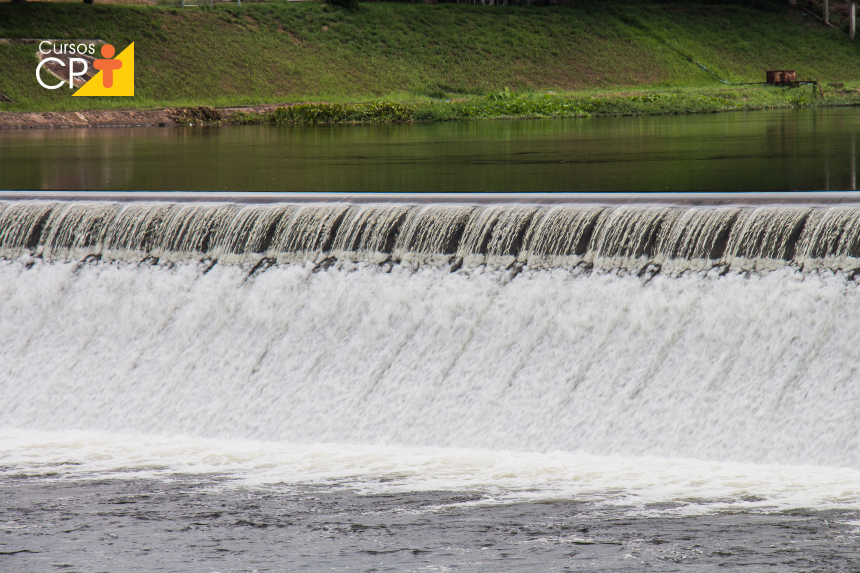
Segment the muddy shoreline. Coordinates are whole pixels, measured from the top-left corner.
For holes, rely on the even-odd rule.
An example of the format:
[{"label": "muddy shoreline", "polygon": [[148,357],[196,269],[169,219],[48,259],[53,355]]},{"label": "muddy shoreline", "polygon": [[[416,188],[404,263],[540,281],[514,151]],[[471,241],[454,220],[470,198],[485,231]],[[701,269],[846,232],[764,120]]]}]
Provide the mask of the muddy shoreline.
[{"label": "muddy shoreline", "polygon": [[[174,120],[175,114],[169,109],[142,110],[138,109],[108,109],[106,110],[93,110],[58,112],[0,112],[0,129],[38,129],[71,128],[128,127],[169,127],[183,124]],[[272,109],[292,105],[282,103],[243,107],[216,108],[225,115],[237,112],[258,113]]]},{"label": "muddy shoreline", "polygon": [[[675,99],[675,94],[640,92],[622,92],[567,99],[561,98],[545,107],[530,109],[509,109],[510,105],[484,100],[467,101],[462,99],[412,104],[401,104],[394,102],[379,102],[375,104],[331,104],[323,102],[285,103],[213,108],[205,106],[152,109],[148,110],[131,108],[54,112],[0,112],[0,130],[27,129],[126,127],[166,127],[186,125],[274,124],[287,123],[332,123],[424,121],[609,116],[671,115],[827,107],[860,106],[860,90],[834,90],[826,101],[801,104],[778,98],[779,94],[767,94],[758,101],[747,101],[747,96],[735,102],[709,96],[704,101],[695,93],[681,93],[681,98]],[[299,112],[285,114],[271,113],[278,108],[293,108]],[[381,105],[401,114],[386,115],[386,109],[370,109]],[[517,105],[530,102],[521,98],[510,101]]]}]

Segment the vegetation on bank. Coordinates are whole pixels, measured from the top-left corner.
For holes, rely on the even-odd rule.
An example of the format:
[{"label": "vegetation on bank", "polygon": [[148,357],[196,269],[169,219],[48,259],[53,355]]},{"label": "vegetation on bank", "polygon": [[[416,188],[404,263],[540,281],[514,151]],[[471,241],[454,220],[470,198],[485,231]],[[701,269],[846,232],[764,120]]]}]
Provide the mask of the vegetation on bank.
[{"label": "vegetation on bank", "polygon": [[589,117],[588,112],[568,98],[551,95],[516,95],[507,90],[484,98],[460,101],[427,101],[415,103],[384,102],[349,104],[314,103],[280,107],[259,113],[239,112],[221,117],[222,121],[246,124],[267,123],[274,124],[307,123],[383,122],[416,121],[439,121],[464,119],[517,118],[538,118],[551,117],[560,118]]},{"label": "vegetation on bank", "polygon": [[[791,89],[724,85],[763,80],[766,69],[797,69],[799,79],[818,79],[825,87],[827,105],[860,104],[860,43],[779,2],[761,1],[754,4],[636,3],[593,3],[553,8],[369,3],[350,10],[313,2],[229,5],[183,10],[154,6],[36,3],[0,5],[0,38],[104,39],[121,49],[134,40],[136,47],[136,94],[134,98],[73,98],[69,89],[45,90],[34,79],[37,45],[0,41],[0,91],[17,103],[0,103],[0,111],[56,111],[101,108],[182,108],[238,106],[288,102],[319,102],[226,121],[310,122],[427,120],[494,117],[577,117],[608,114],[679,113],[817,106],[810,87]],[[845,83],[842,88],[827,88],[833,82]]]},{"label": "vegetation on bank", "polygon": [[[256,111],[224,111],[205,106],[170,108],[170,116],[179,124],[299,124],[371,122],[438,121],[468,119],[515,118],[579,118],[593,116],[686,114],[813,107],[824,102],[810,86],[795,89],[756,87],[713,89],[688,89],[624,93],[596,94],[513,93],[507,90],[484,97],[458,101],[424,101],[407,103],[390,101],[380,101],[365,103],[304,103]],[[830,89],[827,105],[860,105],[860,93]]]}]

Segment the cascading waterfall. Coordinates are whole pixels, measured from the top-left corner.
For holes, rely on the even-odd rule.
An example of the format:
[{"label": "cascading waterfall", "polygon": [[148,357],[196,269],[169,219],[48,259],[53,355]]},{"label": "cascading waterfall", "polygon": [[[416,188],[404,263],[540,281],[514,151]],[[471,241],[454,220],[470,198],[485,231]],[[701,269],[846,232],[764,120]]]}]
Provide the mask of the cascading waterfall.
[{"label": "cascading waterfall", "polygon": [[670,273],[719,267],[738,270],[768,270],[788,265],[804,269],[854,270],[860,267],[860,207],[763,206],[759,207],[716,207],[563,205],[559,206],[383,205],[314,204],[294,205],[270,205],[130,204],[91,202],[0,202],[0,256],[13,260],[25,253],[51,260],[97,258],[175,262],[206,258],[223,263],[256,263],[265,258],[272,263],[338,261],[411,264],[447,264],[504,267],[516,264],[534,269],[583,265],[600,269],[620,269],[637,272],[650,267]]},{"label": "cascading waterfall", "polygon": [[[350,460],[355,447],[464,449],[549,455],[634,456],[755,464],[842,466],[848,477],[820,495],[828,498],[860,469],[860,439],[855,418],[860,404],[860,290],[852,276],[860,266],[860,208],[844,206],[689,207],[642,205],[364,205],[332,204],[260,205],[19,201],[0,204],[0,429],[0,440],[66,439],[70,430],[143,439],[260,440],[283,447],[339,443]],[[179,458],[207,464],[212,460],[190,446]],[[79,444],[48,457],[56,464],[84,448]],[[575,458],[560,475],[575,476],[584,458]],[[541,457],[541,473],[552,474],[555,463]],[[455,454],[474,470],[470,455]]]}]

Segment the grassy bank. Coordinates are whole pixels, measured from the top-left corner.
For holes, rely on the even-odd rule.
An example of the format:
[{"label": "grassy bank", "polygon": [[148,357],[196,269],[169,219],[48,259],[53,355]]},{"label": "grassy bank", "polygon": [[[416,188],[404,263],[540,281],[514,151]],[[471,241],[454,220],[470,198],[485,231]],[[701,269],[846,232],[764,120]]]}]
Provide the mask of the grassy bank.
[{"label": "grassy bank", "polygon": [[[136,48],[136,94],[134,98],[72,98],[68,89],[46,91],[35,82],[35,44],[0,43],[0,90],[18,104],[0,104],[0,111],[50,111],[121,107],[228,106],[310,101],[343,104],[340,115],[361,114],[348,104],[382,101],[404,105],[412,119],[454,119],[462,117],[525,117],[694,112],[816,105],[808,87],[793,90],[726,86],[718,78],[731,83],[762,81],[765,69],[797,69],[799,78],[846,83],[843,89],[826,88],[828,104],[860,103],[860,42],[850,42],[845,36],[780,3],[734,4],[621,4],[542,8],[368,3],[353,11],[312,2],[285,2],[182,10],[164,7],[51,3],[0,4],[0,38],[101,38],[121,48],[134,40]],[[272,120],[302,121],[286,116]]]},{"label": "grassy bank", "polygon": [[457,101],[444,100],[407,103],[388,101],[360,103],[304,103],[259,110],[223,111],[206,106],[171,108],[170,115],[179,124],[282,124],[427,121],[445,121],[467,119],[517,118],[579,118],[593,116],[690,114],[773,109],[807,108],[817,105],[860,105],[860,94],[833,89],[826,101],[808,86],[804,89],[786,89],[771,87],[749,87],[730,89],[689,88],[629,93],[595,94],[516,93],[508,91]]}]

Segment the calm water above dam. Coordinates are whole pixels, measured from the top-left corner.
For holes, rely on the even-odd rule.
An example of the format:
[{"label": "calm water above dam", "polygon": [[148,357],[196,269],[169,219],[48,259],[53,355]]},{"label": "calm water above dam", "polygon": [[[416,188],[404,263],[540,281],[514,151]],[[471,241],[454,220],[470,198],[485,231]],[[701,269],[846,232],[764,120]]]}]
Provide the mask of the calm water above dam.
[{"label": "calm water above dam", "polygon": [[595,118],[583,120],[527,120],[387,125],[311,126],[255,126],[49,130],[0,132],[0,189],[59,190],[402,191],[670,191],[857,190],[857,152],[860,110],[853,108],[821,109],[656,117]]}]

